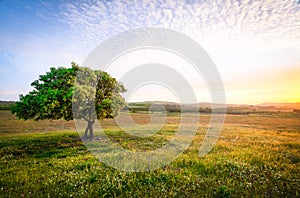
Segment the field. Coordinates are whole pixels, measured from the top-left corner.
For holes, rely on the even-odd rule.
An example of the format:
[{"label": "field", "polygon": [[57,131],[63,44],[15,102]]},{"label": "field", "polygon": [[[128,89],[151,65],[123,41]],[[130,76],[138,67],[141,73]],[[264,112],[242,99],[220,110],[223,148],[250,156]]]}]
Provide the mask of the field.
[{"label": "field", "polygon": [[[196,136],[191,146],[179,157],[170,164],[166,166],[150,172],[136,173],[121,172],[102,163],[89,152],[81,141],[73,123],[61,120],[55,121],[25,121],[16,119],[9,111],[1,110],[0,115],[0,167],[1,171],[0,184],[0,197],[140,197],[246,197],[300,197],[300,113],[277,113],[279,112],[240,114],[233,114],[227,115],[221,136],[212,151],[204,157],[198,157],[198,150],[207,129],[210,114],[201,114],[200,123]],[[133,138],[123,133],[112,120],[103,120],[102,124],[107,134],[126,149],[153,149],[165,143],[174,133],[174,129],[179,118],[179,113],[169,113],[167,123],[159,133],[150,138]],[[137,123],[147,123],[149,115],[141,113],[131,114]]]}]

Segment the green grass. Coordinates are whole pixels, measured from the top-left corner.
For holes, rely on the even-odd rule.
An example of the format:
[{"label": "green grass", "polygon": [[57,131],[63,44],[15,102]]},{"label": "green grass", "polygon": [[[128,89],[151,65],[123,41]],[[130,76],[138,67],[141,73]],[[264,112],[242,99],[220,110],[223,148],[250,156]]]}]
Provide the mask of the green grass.
[{"label": "green grass", "polygon": [[[209,115],[201,115],[201,123],[194,141],[187,151],[170,164],[157,170],[141,173],[133,173],[121,172],[102,163],[87,151],[75,130],[73,122],[57,121],[26,121],[18,120],[7,111],[0,111],[0,168],[1,172],[0,183],[0,197],[135,197],[239,197],[243,196],[288,197],[297,197],[300,193],[300,133],[299,114],[286,113],[268,114],[231,115],[227,116],[224,128],[217,144],[209,154],[202,158],[198,158],[198,149],[206,131]],[[155,149],[172,137],[178,120],[178,114],[171,114],[161,132],[152,137],[141,139],[124,134],[112,120],[104,120],[102,124],[107,134],[126,149],[136,148],[140,150]],[[137,123],[144,123],[148,120],[147,115],[141,114],[132,114]]]}]

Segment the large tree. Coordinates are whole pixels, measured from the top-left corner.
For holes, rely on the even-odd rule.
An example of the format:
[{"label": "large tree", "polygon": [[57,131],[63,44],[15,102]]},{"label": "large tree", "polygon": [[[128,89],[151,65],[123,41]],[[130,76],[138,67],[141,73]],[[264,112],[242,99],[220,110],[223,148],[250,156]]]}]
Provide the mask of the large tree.
[{"label": "large tree", "polygon": [[96,119],[112,118],[117,115],[118,111],[124,106],[125,101],[121,94],[126,91],[123,85],[104,71],[97,70],[93,70],[83,67],[79,67],[77,64],[73,63],[71,68],[60,67],[56,68],[50,68],[50,71],[44,75],[40,75],[31,85],[35,88],[26,95],[20,95],[20,100],[12,109],[12,113],[14,114],[19,118],[27,120],[28,119],[40,120],[47,119],[53,120],[60,119],[70,120],[74,118],[79,119],[83,119],[88,123],[83,138],[91,140],[94,136],[92,126]]}]

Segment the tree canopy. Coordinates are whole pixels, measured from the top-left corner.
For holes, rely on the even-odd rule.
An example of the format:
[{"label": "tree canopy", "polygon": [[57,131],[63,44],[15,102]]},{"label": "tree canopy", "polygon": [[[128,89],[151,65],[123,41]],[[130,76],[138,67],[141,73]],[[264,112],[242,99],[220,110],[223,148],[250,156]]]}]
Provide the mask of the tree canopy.
[{"label": "tree canopy", "polygon": [[[94,138],[93,137],[92,125],[96,119],[112,118],[117,115],[118,111],[125,105],[125,101],[121,94],[126,91],[125,87],[122,84],[105,72],[100,70],[93,70],[84,67],[80,67],[76,64],[72,62],[72,68],[59,67],[57,68],[52,67],[45,75],[40,75],[38,79],[31,83],[34,89],[25,95],[20,95],[20,100],[12,109],[12,113],[16,115],[19,118],[27,120],[28,119],[40,120],[47,119],[53,120],[60,119],[70,120],[74,118],[79,119],[83,119],[88,123],[86,129],[85,138],[88,138],[88,131],[90,131],[90,139]],[[97,111],[94,117],[93,110]]]}]

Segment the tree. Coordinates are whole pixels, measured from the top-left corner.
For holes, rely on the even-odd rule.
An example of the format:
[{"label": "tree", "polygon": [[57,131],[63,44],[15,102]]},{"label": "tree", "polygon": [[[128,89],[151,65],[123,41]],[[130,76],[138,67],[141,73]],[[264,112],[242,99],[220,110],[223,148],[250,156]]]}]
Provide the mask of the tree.
[{"label": "tree", "polygon": [[88,123],[83,138],[87,140],[92,140],[94,136],[92,126],[96,119],[112,118],[117,115],[119,110],[125,105],[125,101],[121,94],[126,91],[124,86],[114,78],[104,71],[96,70],[95,71],[84,67],[80,67],[76,64],[72,62],[72,67],[70,68],[61,67],[49,69],[51,70],[44,75],[40,75],[38,79],[34,81],[31,85],[35,88],[26,95],[20,95],[20,100],[12,109],[12,113],[16,115],[18,118],[26,120],[30,119],[37,120],[41,120],[45,119],[56,120],[62,118],[66,120],[79,119],[83,119]]}]

